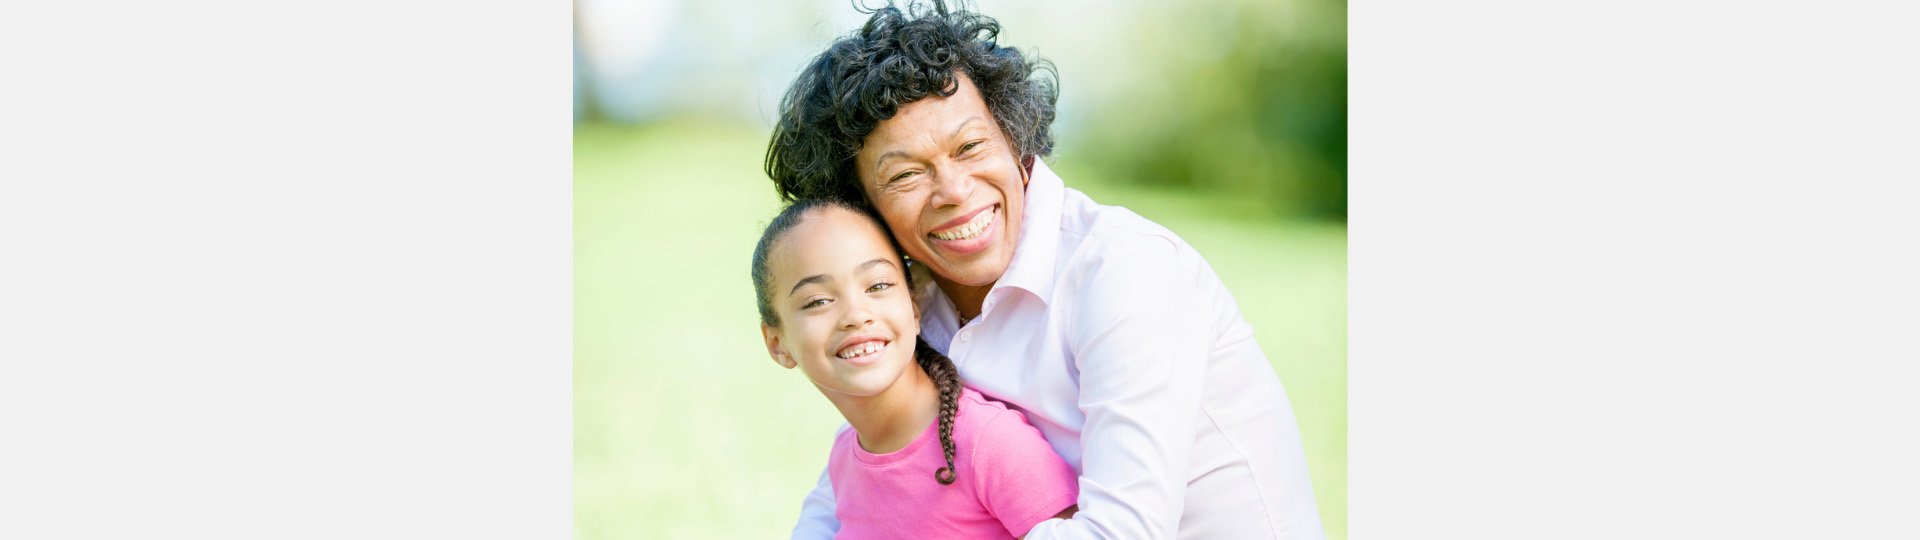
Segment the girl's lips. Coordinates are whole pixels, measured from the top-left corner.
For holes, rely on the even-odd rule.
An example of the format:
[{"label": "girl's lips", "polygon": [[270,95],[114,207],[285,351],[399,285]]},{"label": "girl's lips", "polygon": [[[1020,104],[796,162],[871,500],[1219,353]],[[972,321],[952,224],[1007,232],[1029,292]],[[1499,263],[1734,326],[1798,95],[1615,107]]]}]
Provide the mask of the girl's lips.
[{"label": "girl's lips", "polygon": [[[890,343],[883,340],[862,340],[861,342],[849,345],[848,347],[858,347],[868,343],[873,343],[879,346],[874,352],[849,358],[841,357],[836,351],[835,358],[856,366],[863,366],[870,365],[878,361],[888,349]],[[842,351],[846,350],[843,346]]]},{"label": "girl's lips", "polygon": [[[1004,221],[1001,216],[995,215],[991,222],[975,236],[961,240],[946,240],[934,237],[930,232],[926,237],[932,246],[959,255],[969,255],[982,251],[992,244],[997,236]],[[981,211],[985,212],[998,212],[1000,205],[996,204]],[[961,220],[956,225],[965,223],[971,220]]]}]

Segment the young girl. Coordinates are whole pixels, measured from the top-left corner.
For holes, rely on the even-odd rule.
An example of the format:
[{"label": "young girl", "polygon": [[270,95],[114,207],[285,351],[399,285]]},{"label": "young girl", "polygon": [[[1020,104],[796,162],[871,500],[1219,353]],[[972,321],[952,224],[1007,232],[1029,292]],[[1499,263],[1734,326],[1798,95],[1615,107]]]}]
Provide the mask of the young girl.
[{"label": "young girl", "polygon": [[918,312],[897,247],[871,212],[840,201],[804,200],[787,207],[768,225],[755,250],[752,265],[763,338],[773,360],[783,368],[799,368],[853,427],[838,435],[827,464],[840,527],[836,538],[1008,538],[1021,536],[1041,520],[1072,515],[1077,494],[1077,476],[1021,414],[961,386],[953,362],[919,340]]}]

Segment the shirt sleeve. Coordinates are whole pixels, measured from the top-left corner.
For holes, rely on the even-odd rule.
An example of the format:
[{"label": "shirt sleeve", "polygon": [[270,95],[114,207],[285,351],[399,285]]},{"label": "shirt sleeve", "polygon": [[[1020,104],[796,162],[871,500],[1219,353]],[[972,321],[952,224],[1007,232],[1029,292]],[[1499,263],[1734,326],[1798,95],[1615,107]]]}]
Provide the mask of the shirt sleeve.
[{"label": "shirt sleeve", "polygon": [[[815,488],[804,497],[799,519],[792,531],[790,537],[795,540],[831,540],[840,528],[840,524],[837,520],[835,499],[828,468],[824,466]],[[836,432],[835,439],[844,431],[851,429],[850,425],[843,423]]]},{"label": "shirt sleeve", "polygon": [[799,520],[792,531],[791,538],[798,540],[828,540],[834,537],[839,527],[835,513],[834,497],[827,471],[823,469],[817,484],[813,490],[807,494],[803,502]]},{"label": "shirt sleeve", "polygon": [[1070,519],[1050,519],[1035,526],[1026,538],[1174,538],[1184,508],[1190,457],[1199,423],[1202,388],[1212,346],[1208,298],[1196,272],[1181,261],[1184,254],[1170,239],[1150,233],[1108,229],[1102,237],[1089,238],[1085,257],[1073,265],[1063,282],[1079,284],[1066,318],[1068,347],[1079,372],[1080,393],[1077,402],[1086,419],[1081,433],[1082,457],[1077,514]]},{"label": "shirt sleeve", "polygon": [[978,485],[976,492],[983,506],[1015,537],[1024,534],[1036,524],[1075,504],[1077,492],[1075,472],[1052,448],[1038,429],[1029,424],[1019,412],[1002,409],[981,426],[981,431],[974,436],[967,464]]}]

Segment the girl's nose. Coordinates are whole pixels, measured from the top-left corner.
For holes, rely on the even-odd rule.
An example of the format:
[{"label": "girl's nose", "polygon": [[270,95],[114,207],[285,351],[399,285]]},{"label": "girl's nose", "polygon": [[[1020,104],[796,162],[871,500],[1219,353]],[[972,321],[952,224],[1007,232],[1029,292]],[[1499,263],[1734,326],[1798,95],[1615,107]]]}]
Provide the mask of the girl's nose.
[{"label": "girl's nose", "polygon": [[844,304],[846,308],[843,315],[843,327],[851,329],[870,324],[873,320],[872,312],[869,303],[865,298],[855,298],[846,300]]}]

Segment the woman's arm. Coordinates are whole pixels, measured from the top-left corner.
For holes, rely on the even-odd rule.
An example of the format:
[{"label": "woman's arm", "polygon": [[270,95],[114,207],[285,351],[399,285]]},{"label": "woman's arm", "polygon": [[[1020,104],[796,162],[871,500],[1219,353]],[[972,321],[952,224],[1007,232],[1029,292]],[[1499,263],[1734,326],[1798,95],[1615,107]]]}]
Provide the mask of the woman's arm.
[{"label": "woman's arm", "polygon": [[791,538],[798,540],[829,540],[833,538],[839,527],[835,513],[835,503],[831,485],[827,472],[824,468],[816,485],[805,497],[798,522],[792,531]]},{"label": "woman's arm", "polygon": [[1079,373],[1080,393],[1077,402],[1084,415],[1078,513],[1070,520],[1045,520],[1028,533],[1028,538],[1175,538],[1185,505],[1189,461],[1201,416],[1202,387],[1213,345],[1209,290],[1184,256],[1197,256],[1178,249],[1173,241],[1156,234],[1115,229],[1088,241],[1084,259],[1075,261],[1065,283],[1075,283],[1066,335]]},{"label": "woman's arm", "polygon": [[[824,466],[814,489],[808,493],[804,499],[799,519],[791,533],[791,538],[798,540],[831,540],[840,528],[836,515],[836,503],[828,469],[831,465],[831,460],[828,466]],[[836,430],[834,437],[829,440],[836,440],[847,431],[852,429],[850,424],[842,423]]]}]

